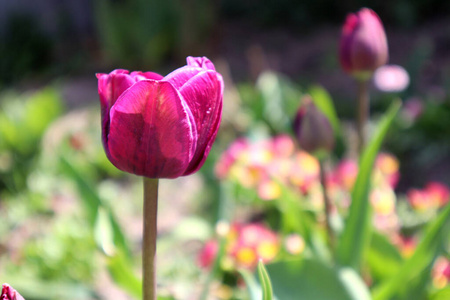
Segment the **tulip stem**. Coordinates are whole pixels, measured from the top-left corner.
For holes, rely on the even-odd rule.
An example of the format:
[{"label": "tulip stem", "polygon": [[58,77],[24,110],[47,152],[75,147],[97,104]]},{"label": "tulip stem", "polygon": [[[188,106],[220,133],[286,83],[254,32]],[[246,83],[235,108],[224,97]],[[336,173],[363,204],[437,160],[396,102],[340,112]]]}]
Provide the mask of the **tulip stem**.
[{"label": "tulip stem", "polygon": [[144,199],[143,208],[144,212],[143,227],[142,263],[143,265],[143,300],[156,300],[156,265],[155,267],[156,258],[157,222],[158,194],[158,179],[153,179],[144,177]]},{"label": "tulip stem", "polygon": [[369,105],[368,80],[362,79],[364,80],[358,80],[358,95],[357,104],[358,108],[357,115],[357,123],[358,145],[358,154],[361,155],[366,143],[366,133],[365,135],[366,124],[368,120],[369,112]]},{"label": "tulip stem", "polygon": [[323,197],[324,203],[325,209],[324,207],[326,228],[328,237],[328,242],[332,253],[334,253],[335,245],[335,237],[331,224],[331,216],[332,204],[330,198],[328,197],[328,193],[327,189],[325,171],[324,160],[322,157],[320,160],[319,158],[320,176],[320,180],[322,188]]}]

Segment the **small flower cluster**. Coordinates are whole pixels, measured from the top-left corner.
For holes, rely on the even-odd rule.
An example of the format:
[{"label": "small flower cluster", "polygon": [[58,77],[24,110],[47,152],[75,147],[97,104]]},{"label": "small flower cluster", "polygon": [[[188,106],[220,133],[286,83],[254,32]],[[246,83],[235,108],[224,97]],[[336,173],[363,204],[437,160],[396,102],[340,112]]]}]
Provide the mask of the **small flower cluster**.
[{"label": "small flower cluster", "polygon": [[[395,194],[394,189],[398,182],[399,178],[399,164],[397,159],[392,155],[388,153],[380,153],[377,157],[372,176],[372,188],[369,198],[373,208],[374,213],[373,220],[375,228],[384,233],[392,233],[398,230],[398,218],[396,212],[396,206],[397,198]],[[328,186],[334,196],[333,199],[338,207],[344,214],[350,203],[350,195],[356,180],[358,173],[358,165],[355,159],[343,159],[328,176]]]},{"label": "small flower cluster", "polygon": [[318,180],[319,168],[318,161],[312,156],[304,151],[296,151],[293,140],[288,135],[281,135],[270,139],[253,142],[247,139],[243,138],[236,140],[224,153],[216,165],[216,176],[220,179],[232,179],[248,189],[253,188],[257,190],[259,197],[263,200],[273,200],[279,198],[282,192],[280,184],[292,184],[298,187],[304,191],[307,191],[311,183]]},{"label": "small flower cluster", "polygon": [[[272,261],[276,256],[280,249],[280,243],[279,238],[276,233],[269,229],[264,225],[259,223],[243,224],[235,223],[230,226],[228,231],[225,235],[225,253],[224,258],[220,265],[226,269],[235,269],[240,268],[253,269],[257,264],[260,258],[265,263]],[[210,240],[205,245],[201,251],[198,258],[198,262],[200,266],[206,268],[211,267],[218,253],[219,247],[217,240]]]},{"label": "small flower cluster", "polygon": [[[216,176],[220,179],[225,179],[233,181],[246,188],[255,190],[259,199],[266,201],[278,199],[283,197],[283,187],[299,193],[301,199],[309,204],[309,208],[315,211],[320,219],[324,205],[319,174],[319,163],[317,159],[307,152],[296,148],[292,138],[286,135],[281,135],[272,138],[253,142],[249,139],[241,138],[232,143],[219,160],[216,166]],[[376,159],[372,174],[371,189],[369,197],[373,210],[373,225],[380,232],[386,234],[406,257],[414,251],[416,245],[414,236],[404,237],[400,235],[401,226],[397,210],[397,196],[394,190],[400,178],[399,163],[396,157],[388,153],[380,153]],[[345,158],[339,162],[326,173],[326,182],[329,195],[334,205],[333,210],[341,215],[345,215],[351,202],[351,193],[358,174],[358,164],[355,159]],[[411,189],[407,194],[407,198],[411,210],[416,213],[435,211],[444,206],[450,200],[450,190],[446,185],[436,182],[430,182],[422,189]]]},{"label": "small flower cluster", "polygon": [[450,191],[448,187],[438,182],[430,182],[422,189],[410,189],[407,195],[408,196],[408,200],[413,209],[419,212],[425,212],[431,210],[436,210],[442,207],[449,202],[450,198]]},{"label": "small flower cluster", "polygon": [[[216,166],[216,174],[219,179],[230,179],[249,189],[255,189],[259,198],[266,201],[280,198],[282,194],[282,186],[286,186],[300,193],[317,211],[321,211],[323,207],[323,202],[319,176],[319,163],[317,159],[306,151],[296,149],[292,138],[286,135],[281,135],[270,139],[253,142],[243,138],[236,140],[221,157]],[[399,179],[399,163],[395,157],[387,153],[381,153],[377,158],[373,175],[373,189],[371,197],[371,201],[380,220],[379,223],[396,223],[395,210],[396,197],[393,190]],[[336,167],[326,174],[327,188],[337,207],[342,212],[346,211],[350,203],[350,194],[358,173],[358,166],[356,160],[343,159]]]},{"label": "small flower cluster", "polygon": [[437,258],[434,264],[432,271],[432,276],[433,284],[437,289],[443,288],[449,285],[450,285],[450,259],[442,256]]}]

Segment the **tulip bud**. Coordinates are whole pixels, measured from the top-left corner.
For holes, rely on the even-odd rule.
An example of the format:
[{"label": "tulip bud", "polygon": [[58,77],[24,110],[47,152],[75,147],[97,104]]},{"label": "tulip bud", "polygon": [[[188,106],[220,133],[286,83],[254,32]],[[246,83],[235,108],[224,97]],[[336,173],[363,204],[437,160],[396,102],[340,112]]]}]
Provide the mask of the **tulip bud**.
[{"label": "tulip bud", "polygon": [[102,116],[102,139],[107,157],[118,168],[127,172],[151,178],[174,178],[194,173],[203,165],[209,153],[218,131],[221,118],[224,85],[222,77],[215,69],[211,61],[205,57],[188,57],[186,66],[176,70],[164,77],[152,72],[129,72],[125,70],[116,70],[108,74],[97,74]]},{"label": "tulip bud", "polygon": [[0,300],[24,300],[24,298],[13,288],[9,285],[5,283],[2,287],[2,291],[0,296]]},{"label": "tulip bud", "polygon": [[388,49],[386,35],[381,21],[377,14],[372,10],[368,8],[364,8],[355,14],[348,15],[342,29],[342,33],[340,43],[339,56],[341,65],[344,71],[361,80],[366,80],[370,78],[374,70],[387,62],[388,58]]},{"label": "tulip bud", "polygon": [[293,128],[301,148],[311,153],[321,150],[332,151],[334,144],[334,133],[328,118],[319,110],[317,108],[309,96],[304,98],[295,118]]}]

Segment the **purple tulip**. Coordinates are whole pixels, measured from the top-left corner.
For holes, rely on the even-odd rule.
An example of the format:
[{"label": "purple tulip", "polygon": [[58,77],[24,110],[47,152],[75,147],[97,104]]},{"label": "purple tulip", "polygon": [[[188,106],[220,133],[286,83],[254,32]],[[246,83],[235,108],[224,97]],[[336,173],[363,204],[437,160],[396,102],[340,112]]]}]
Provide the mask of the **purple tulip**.
[{"label": "purple tulip", "polygon": [[24,300],[24,298],[13,288],[9,285],[5,283],[2,287],[2,291],[1,293],[0,300]]},{"label": "purple tulip", "polygon": [[339,57],[342,68],[347,72],[356,76],[370,77],[374,70],[387,62],[388,58],[388,49],[386,35],[381,21],[377,14],[372,10],[368,8],[362,8],[358,13],[348,15],[342,29],[342,33],[340,42]]},{"label": "purple tulip", "polygon": [[224,85],[222,76],[216,72],[213,63],[205,57],[187,57],[187,65],[176,70],[164,77],[152,72],[129,72],[125,70],[115,70],[108,74],[97,74],[102,118],[102,141],[108,158],[118,168],[127,172],[151,178],[175,178],[196,172],[205,162],[218,131],[221,119]]}]

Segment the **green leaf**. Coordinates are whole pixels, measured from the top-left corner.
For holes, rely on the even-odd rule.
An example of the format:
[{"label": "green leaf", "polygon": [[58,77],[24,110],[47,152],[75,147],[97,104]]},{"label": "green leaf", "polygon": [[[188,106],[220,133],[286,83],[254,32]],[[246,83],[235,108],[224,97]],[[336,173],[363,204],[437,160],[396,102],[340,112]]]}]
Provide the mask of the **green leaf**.
[{"label": "green leaf", "polygon": [[309,88],[309,93],[314,103],[319,109],[328,119],[331,124],[336,136],[341,134],[340,122],[330,95],[322,86],[316,85]]},{"label": "green leaf", "polygon": [[26,299],[42,300],[55,299],[79,300],[88,299],[92,299],[97,297],[92,289],[83,284],[63,281],[46,281],[38,279],[34,277],[30,277],[26,274],[17,278],[8,277],[7,282],[15,289]]},{"label": "green leaf", "polygon": [[450,204],[447,204],[445,208],[441,211],[434,221],[430,223],[426,228],[422,239],[412,256],[404,262],[397,273],[376,288],[373,292],[374,299],[377,300],[391,299],[397,294],[409,286],[407,283],[419,276],[432,262],[436,254],[437,249],[441,243],[440,237],[444,235],[443,232],[446,227],[446,223],[450,221]]},{"label": "green leaf", "polygon": [[448,287],[443,289],[442,289],[436,292],[432,295],[431,294],[430,300],[446,300],[450,299],[450,287]]},{"label": "green leaf", "polygon": [[334,105],[332,99],[330,95],[322,86],[318,85],[313,85],[308,91],[314,103],[319,109],[328,119],[333,129],[336,142],[335,147],[336,152],[340,157],[345,151],[345,144],[342,133],[340,122]]},{"label": "green leaf", "polygon": [[359,167],[359,172],[351,195],[352,201],[343,232],[339,240],[336,256],[338,261],[341,265],[349,266],[358,271],[363,254],[369,240],[371,228],[370,223],[370,205],[368,199],[372,170],[376,157],[385,136],[388,130],[401,106],[401,102],[394,102],[380,122],[374,136],[364,151],[360,160]]},{"label": "green leaf", "polygon": [[300,97],[300,93],[292,84],[289,80],[281,75],[274,72],[264,71],[258,78],[256,84],[256,88],[261,92],[262,100],[264,104],[263,113],[263,119],[267,121],[271,128],[277,132],[284,132],[287,130],[291,129],[291,121],[289,117],[285,117],[292,115],[298,107]]},{"label": "green leaf", "polygon": [[104,209],[100,207],[99,209],[97,218],[94,230],[94,236],[97,244],[106,255],[113,255],[116,250],[114,243],[114,233],[109,217],[107,213]]},{"label": "green leaf", "polygon": [[116,283],[122,288],[137,298],[142,300],[142,281],[137,277],[133,271],[128,259],[121,251],[116,251],[115,256],[109,256],[107,261],[108,265],[108,270],[111,276]]},{"label": "green leaf", "polygon": [[282,228],[285,233],[296,232],[300,234],[305,240],[308,249],[312,251],[314,256],[323,258],[325,260],[330,260],[331,257],[327,247],[322,238],[317,227],[317,223],[308,211],[304,204],[304,201],[299,201],[299,196],[284,184],[282,182],[278,182],[282,192],[282,196],[277,200],[276,205],[282,214]]},{"label": "green leaf", "polygon": [[247,287],[248,292],[250,297],[250,300],[261,300],[262,295],[262,291],[260,286],[256,280],[252,273],[245,269],[242,269],[238,270],[244,281]]},{"label": "green leaf", "polygon": [[157,299],[158,300],[177,300],[172,296],[159,296],[158,294]]},{"label": "green leaf", "polygon": [[129,247],[125,237],[111,209],[102,200],[92,185],[80,172],[68,159],[61,157],[60,161],[62,169],[76,184],[77,188],[86,210],[92,227],[95,234],[97,244],[107,256],[108,265],[108,269],[115,282],[125,290],[136,297],[141,298],[142,290],[141,280],[137,278],[134,272]]},{"label": "green leaf", "polygon": [[[121,248],[123,252],[129,255],[131,253],[128,246],[126,239],[110,207],[105,204],[99,196],[92,184],[86,180],[80,172],[69,160],[64,157],[60,157],[60,162],[62,170],[76,183],[77,190],[84,205],[92,228],[95,230],[96,224],[99,224],[98,214],[100,210],[104,210],[109,219],[109,223],[113,232],[115,246]],[[102,224],[105,225],[105,219],[103,218]]]},{"label": "green leaf", "polygon": [[398,248],[391,244],[385,236],[375,232],[371,236],[370,245],[366,256],[369,269],[372,276],[374,280],[378,281],[383,280],[395,274],[401,266],[403,259],[401,255],[398,250]]},{"label": "green leaf", "polygon": [[258,265],[258,274],[262,287],[262,300],[272,300],[273,298],[273,292],[270,278],[266,270],[262,261],[263,260],[259,260]]},{"label": "green leaf", "polygon": [[267,270],[271,275],[271,280],[273,288],[276,292],[276,296],[280,299],[313,300],[321,299],[322,300],[370,300],[368,291],[358,274],[349,268],[339,270],[332,267],[317,259],[308,258],[302,260],[298,259],[294,260],[287,260],[267,265]]}]

